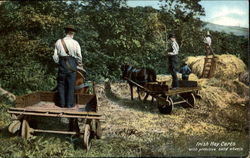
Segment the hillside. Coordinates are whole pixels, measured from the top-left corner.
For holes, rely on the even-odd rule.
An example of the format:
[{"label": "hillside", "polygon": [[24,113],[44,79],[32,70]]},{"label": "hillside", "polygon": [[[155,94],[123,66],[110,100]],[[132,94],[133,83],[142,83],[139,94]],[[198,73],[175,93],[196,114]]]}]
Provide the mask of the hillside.
[{"label": "hillside", "polygon": [[247,38],[249,35],[249,30],[250,29],[236,26],[227,26],[219,25],[211,23],[206,23],[204,27],[205,28],[206,28],[213,31],[224,32],[228,34],[232,34],[231,33],[238,36],[243,36]]}]

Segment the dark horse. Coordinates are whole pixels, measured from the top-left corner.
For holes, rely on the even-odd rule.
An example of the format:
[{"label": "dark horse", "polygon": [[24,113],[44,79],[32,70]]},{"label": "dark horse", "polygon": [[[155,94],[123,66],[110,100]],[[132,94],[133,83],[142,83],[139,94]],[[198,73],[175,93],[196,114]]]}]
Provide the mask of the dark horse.
[{"label": "dark horse", "polygon": [[[126,79],[127,78],[137,83],[142,86],[143,86],[148,82],[156,82],[156,74],[154,70],[150,68],[136,68],[130,65],[126,64],[121,66],[122,75],[122,79]],[[130,82],[128,82],[130,87],[131,95],[131,100],[133,100],[133,84]],[[137,90],[139,99],[141,100],[139,92],[140,92],[140,88],[138,86]],[[147,94],[144,99],[145,100],[147,99],[148,95],[149,94]]]}]

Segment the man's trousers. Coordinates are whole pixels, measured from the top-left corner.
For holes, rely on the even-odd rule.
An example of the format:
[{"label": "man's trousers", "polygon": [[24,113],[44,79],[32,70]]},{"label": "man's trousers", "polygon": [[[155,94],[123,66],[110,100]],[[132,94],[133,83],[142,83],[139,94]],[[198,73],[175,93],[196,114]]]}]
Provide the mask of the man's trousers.
[{"label": "man's trousers", "polygon": [[72,70],[76,70],[77,63],[75,58],[68,56],[66,57],[60,57],[59,60],[59,65],[58,80],[58,84],[59,102],[59,106],[62,107],[70,108],[74,106],[75,105],[74,90],[75,88],[76,72]]},{"label": "man's trousers", "polygon": [[177,75],[177,65],[178,59],[177,55],[170,55],[168,56],[169,68],[169,72],[171,73],[172,77],[172,88],[179,87],[179,85]]}]

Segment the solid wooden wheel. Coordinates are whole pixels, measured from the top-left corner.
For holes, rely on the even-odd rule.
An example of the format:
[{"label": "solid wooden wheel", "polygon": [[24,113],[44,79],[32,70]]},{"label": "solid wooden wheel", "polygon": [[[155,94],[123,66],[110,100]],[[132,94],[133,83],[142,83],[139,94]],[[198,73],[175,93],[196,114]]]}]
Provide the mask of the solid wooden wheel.
[{"label": "solid wooden wheel", "polygon": [[101,138],[102,134],[101,124],[100,120],[96,120],[96,138],[99,139]]},{"label": "solid wooden wheel", "polygon": [[86,150],[89,151],[91,145],[90,141],[91,129],[90,124],[86,124],[85,127],[84,132],[83,145]]},{"label": "solid wooden wheel", "polygon": [[32,135],[31,133],[34,131],[32,130],[34,129],[30,128],[28,121],[25,119],[23,119],[21,132],[21,136],[26,139],[30,138]]},{"label": "solid wooden wheel", "polygon": [[166,100],[163,101],[161,97],[161,100],[158,99],[157,101],[158,103],[158,108],[160,112],[160,113],[165,114],[171,114],[173,107],[173,102],[171,98],[167,96],[162,97]]}]

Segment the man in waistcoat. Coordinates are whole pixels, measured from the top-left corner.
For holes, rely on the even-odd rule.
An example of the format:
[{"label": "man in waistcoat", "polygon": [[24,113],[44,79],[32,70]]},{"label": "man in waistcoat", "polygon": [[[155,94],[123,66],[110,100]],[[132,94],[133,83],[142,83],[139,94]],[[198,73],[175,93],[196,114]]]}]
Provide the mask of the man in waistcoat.
[{"label": "man in waistcoat", "polygon": [[177,64],[178,60],[179,46],[177,42],[176,43],[176,38],[174,34],[173,35],[172,33],[168,35],[168,45],[167,49],[168,57],[169,70],[172,76],[172,89],[175,89],[179,87],[179,85],[177,75]]}]

